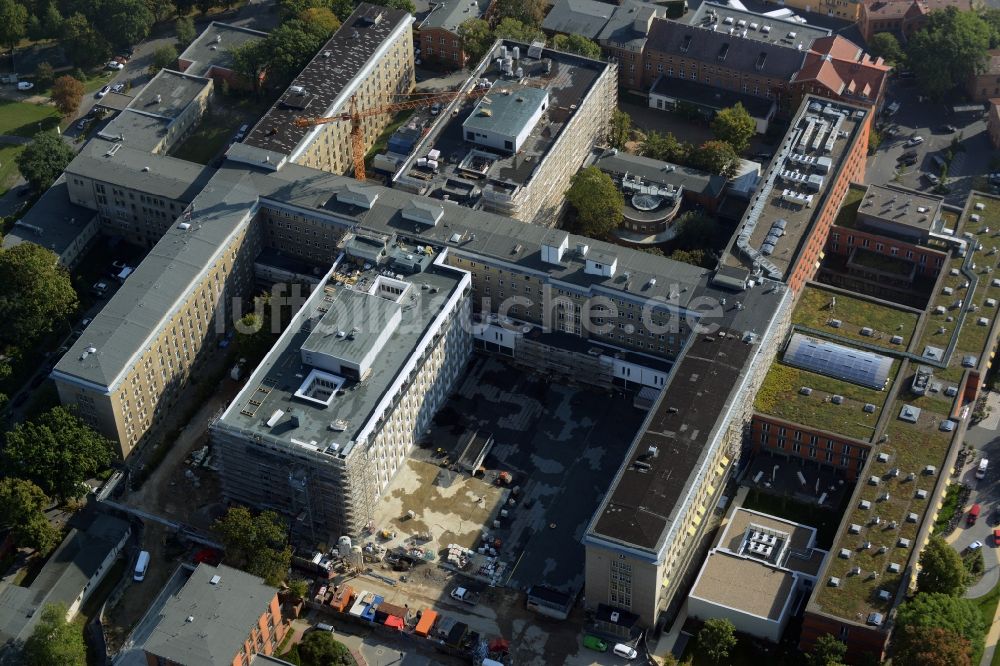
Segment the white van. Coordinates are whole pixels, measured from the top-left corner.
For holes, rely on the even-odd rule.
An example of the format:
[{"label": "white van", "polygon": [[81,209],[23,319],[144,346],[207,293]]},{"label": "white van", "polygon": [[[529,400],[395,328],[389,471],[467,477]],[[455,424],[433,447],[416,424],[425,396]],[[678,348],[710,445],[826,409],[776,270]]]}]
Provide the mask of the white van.
[{"label": "white van", "polygon": [[147,571],[150,559],[150,555],[148,551],[141,551],[137,560],[133,577],[134,581],[142,581],[144,578]]},{"label": "white van", "polygon": [[628,660],[635,659],[638,655],[637,651],[629,645],[621,643],[617,643],[613,648],[613,653],[617,656],[624,658]]},{"label": "white van", "polygon": [[985,478],[987,471],[989,462],[987,458],[982,458],[980,461],[975,475],[977,479],[981,479]]}]

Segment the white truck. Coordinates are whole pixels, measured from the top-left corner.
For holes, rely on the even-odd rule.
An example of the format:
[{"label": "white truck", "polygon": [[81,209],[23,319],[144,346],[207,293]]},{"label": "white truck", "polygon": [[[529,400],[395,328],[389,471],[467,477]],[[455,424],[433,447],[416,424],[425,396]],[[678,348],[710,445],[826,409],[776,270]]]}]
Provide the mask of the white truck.
[{"label": "white truck", "polygon": [[977,479],[984,479],[986,476],[989,462],[987,458],[982,458],[979,463],[975,475]]},{"label": "white truck", "polygon": [[479,599],[480,594],[463,587],[457,587],[450,592],[450,596],[454,599],[473,605],[477,604]]}]

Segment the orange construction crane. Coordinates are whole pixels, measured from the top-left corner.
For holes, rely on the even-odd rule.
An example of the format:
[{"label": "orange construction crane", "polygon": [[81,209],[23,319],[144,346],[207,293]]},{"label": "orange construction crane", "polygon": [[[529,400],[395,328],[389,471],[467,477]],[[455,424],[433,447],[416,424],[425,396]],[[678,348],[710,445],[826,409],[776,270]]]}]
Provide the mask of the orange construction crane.
[{"label": "orange construction crane", "polygon": [[471,99],[482,97],[490,93],[492,89],[485,87],[477,87],[467,91],[453,91],[429,94],[423,97],[363,110],[357,108],[356,96],[351,96],[348,112],[322,117],[299,117],[292,122],[299,127],[311,127],[338,121],[351,121],[350,136],[355,178],[360,181],[366,180],[364,160],[365,156],[364,133],[361,121],[365,118],[396,112],[402,110],[419,108],[439,103],[443,105],[451,102],[457,98],[464,97]]}]

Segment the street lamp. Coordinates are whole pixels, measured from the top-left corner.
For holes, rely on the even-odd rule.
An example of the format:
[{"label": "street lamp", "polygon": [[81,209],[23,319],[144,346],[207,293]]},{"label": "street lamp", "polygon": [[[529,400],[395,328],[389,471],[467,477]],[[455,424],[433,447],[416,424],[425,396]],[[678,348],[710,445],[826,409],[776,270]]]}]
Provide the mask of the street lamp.
[{"label": "street lamp", "polygon": [[773,468],[772,473],[772,486],[775,482],[776,476],[776,474],[780,466],[776,464]]}]

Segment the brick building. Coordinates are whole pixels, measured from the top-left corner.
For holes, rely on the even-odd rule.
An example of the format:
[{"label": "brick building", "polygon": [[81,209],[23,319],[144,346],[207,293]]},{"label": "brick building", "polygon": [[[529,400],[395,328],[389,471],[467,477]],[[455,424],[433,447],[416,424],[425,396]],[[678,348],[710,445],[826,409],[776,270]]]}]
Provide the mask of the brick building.
[{"label": "brick building", "polygon": [[1000,48],[988,51],[982,72],[976,74],[969,79],[966,85],[967,91],[972,101],[985,102],[1000,95]]},{"label": "brick building", "polygon": [[1000,98],[993,98],[989,100],[989,105],[987,119],[987,128],[991,143],[995,149],[1000,149]]},{"label": "brick building", "polygon": [[249,43],[257,42],[267,37],[267,33],[224,23],[213,21],[184,51],[178,58],[178,70],[193,75],[211,78],[218,83],[224,80],[231,87],[244,87],[250,85],[233,68],[233,51]]},{"label": "brick building", "polygon": [[840,35],[816,39],[806,54],[801,70],[795,74],[791,84],[795,95],[799,98],[807,94],[858,104],[869,105],[879,111],[884,100],[884,92],[891,67],[880,58],[872,58],[862,48]]},{"label": "brick building", "polygon": [[892,33],[905,40],[924,26],[931,12],[953,6],[961,10],[972,10],[975,4],[972,0],[862,0],[859,4],[858,27],[865,40],[869,42],[875,33],[886,32]]},{"label": "brick building", "polygon": [[764,414],[755,413],[751,422],[751,448],[756,453],[764,452],[788,458],[794,458],[839,469],[850,482],[856,480],[866,460],[871,447],[870,443],[813,427],[791,422]]},{"label": "brick building", "polygon": [[482,18],[489,6],[489,0],[445,0],[434,5],[430,12],[418,27],[418,38],[421,51],[420,58],[426,64],[447,69],[460,69],[468,65],[468,57],[463,48],[459,29],[462,23],[471,19]]},{"label": "brick building", "polygon": [[151,666],[249,666],[255,654],[272,655],[284,637],[288,625],[284,625],[276,589],[264,584],[262,579],[224,565],[216,567],[203,563],[198,565],[182,588],[166,601],[144,647],[147,663]]}]

